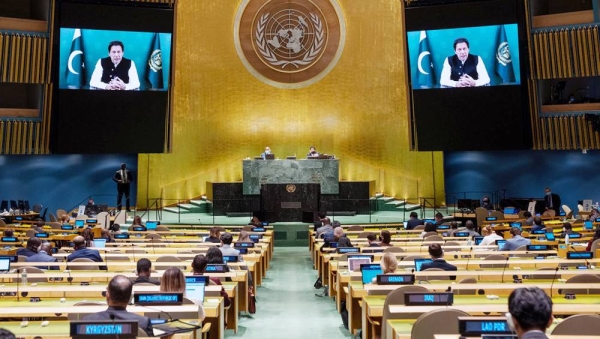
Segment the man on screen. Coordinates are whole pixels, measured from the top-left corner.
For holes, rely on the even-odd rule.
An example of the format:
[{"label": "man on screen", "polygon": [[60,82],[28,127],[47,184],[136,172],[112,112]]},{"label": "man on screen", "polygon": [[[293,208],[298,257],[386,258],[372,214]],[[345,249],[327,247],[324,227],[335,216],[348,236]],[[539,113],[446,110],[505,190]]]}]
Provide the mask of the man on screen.
[{"label": "man on screen", "polygon": [[469,41],[465,38],[457,38],[454,42],[455,55],[449,56],[444,62],[440,80],[441,87],[465,87],[488,86],[490,83],[490,78],[481,57],[469,53]]},{"label": "man on screen", "polygon": [[90,81],[90,86],[95,89],[118,90],[138,90],[140,86],[139,78],[135,64],[132,60],[123,57],[124,53],[124,44],[120,41],[111,41],[108,46],[109,57],[99,59],[96,65]]}]

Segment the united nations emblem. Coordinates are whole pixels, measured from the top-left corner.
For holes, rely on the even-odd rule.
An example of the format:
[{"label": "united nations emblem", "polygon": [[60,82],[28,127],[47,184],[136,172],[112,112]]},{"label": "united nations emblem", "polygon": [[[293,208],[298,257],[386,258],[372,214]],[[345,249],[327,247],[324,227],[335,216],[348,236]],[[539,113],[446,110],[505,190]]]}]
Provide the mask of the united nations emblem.
[{"label": "united nations emblem", "polygon": [[501,65],[506,66],[510,63],[512,62],[508,42],[502,42],[498,47],[496,56],[497,60]]},{"label": "united nations emblem", "polygon": [[286,184],[286,190],[288,193],[292,193],[296,191],[296,185],[292,184],[288,184],[287,186]]},{"label": "united nations emblem", "polygon": [[162,59],[161,50],[157,49],[152,52],[152,53],[148,61],[148,64],[151,70],[155,72],[162,70]]},{"label": "united nations emblem", "polygon": [[324,78],[335,65],[342,53],[345,39],[345,24],[337,0],[296,0],[292,2],[288,0],[244,0],[238,10],[235,23],[235,42],[237,52],[245,66],[254,76],[266,83],[279,88],[301,88],[312,84]]}]

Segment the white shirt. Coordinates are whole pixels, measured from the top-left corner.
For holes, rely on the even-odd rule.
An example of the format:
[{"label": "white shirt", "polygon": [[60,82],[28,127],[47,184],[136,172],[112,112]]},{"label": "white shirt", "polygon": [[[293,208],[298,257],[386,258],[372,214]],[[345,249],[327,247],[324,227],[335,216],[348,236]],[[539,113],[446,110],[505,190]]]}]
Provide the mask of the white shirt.
[{"label": "white shirt", "polygon": [[[95,87],[99,89],[104,89],[110,84],[101,82],[103,70],[101,64],[101,58],[96,62],[95,68],[90,81],[90,86]],[[130,90],[139,89],[140,85],[138,74],[135,64],[133,60],[131,60],[131,66],[128,72],[129,78],[129,82],[126,86],[126,90]]]},{"label": "white shirt", "polygon": [[495,241],[498,240],[502,239],[504,238],[500,236],[495,233],[492,234],[487,236],[485,236],[479,245],[480,246],[495,245]]},{"label": "white shirt", "polygon": [[[449,65],[448,58],[445,58],[441,75],[440,80],[440,85],[447,87],[457,87],[458,81],[454,81],[450,79],[451,73],[451,66]],[[480,56],[478,56],[478,61],[477,68],[478,78],[479,79],[475,80],[476,84],[475,86],[482,86],[490,83],[490,78],[487,71],[484,63]]]}]

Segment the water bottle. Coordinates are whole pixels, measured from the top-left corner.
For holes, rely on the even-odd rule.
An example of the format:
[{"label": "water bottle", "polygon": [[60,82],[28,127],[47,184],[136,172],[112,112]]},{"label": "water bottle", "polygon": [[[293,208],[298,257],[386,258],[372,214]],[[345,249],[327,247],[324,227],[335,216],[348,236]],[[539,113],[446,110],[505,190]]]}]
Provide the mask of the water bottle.
[{"label": "water bottle", "polygon": [[21,276],[21,280],[22,284],[26,284],[28,283],[27,280],[27,271],[26,269],[22,269]]},{"label": "water bottle", "polygon": [[569,234],[567,234],[569,233],[565,234],[565,244],[568,245],[569,245],[570,240],[569,239]]}]

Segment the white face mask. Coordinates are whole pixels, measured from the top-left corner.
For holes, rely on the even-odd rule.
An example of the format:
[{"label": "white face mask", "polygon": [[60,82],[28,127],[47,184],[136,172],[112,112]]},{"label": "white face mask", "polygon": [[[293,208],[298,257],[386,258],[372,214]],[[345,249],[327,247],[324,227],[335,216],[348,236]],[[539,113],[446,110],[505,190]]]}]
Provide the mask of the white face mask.
[{"label": "white face mask", "polygon": [[551,194],[550,190],[549,192],[546,192],[547,197],[548,196],[551,195]]}]

